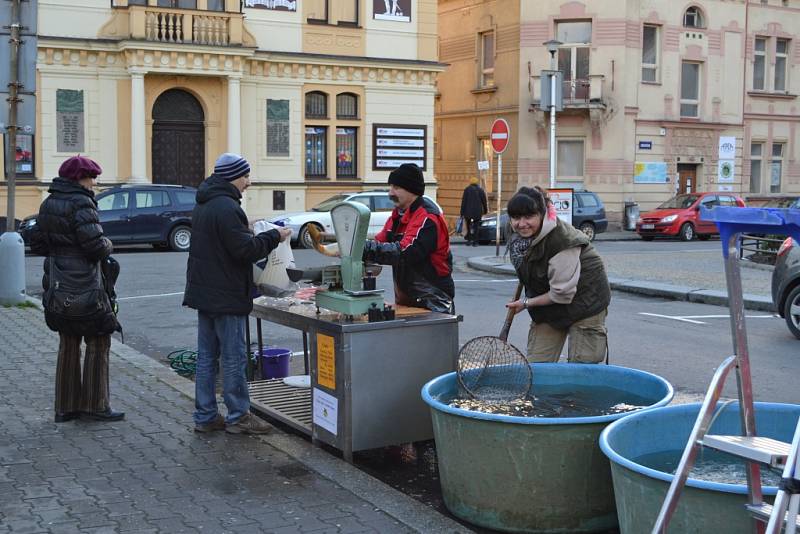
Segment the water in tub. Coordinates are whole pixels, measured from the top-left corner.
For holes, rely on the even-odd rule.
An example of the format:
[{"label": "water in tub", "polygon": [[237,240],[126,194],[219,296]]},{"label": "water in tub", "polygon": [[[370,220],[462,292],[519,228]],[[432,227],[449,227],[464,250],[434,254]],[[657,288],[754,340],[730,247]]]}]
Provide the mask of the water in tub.
[{"label": "water in tub", "polygon": [[556,386],[536,385],[536,394],[520,400],[497,402],[489,402],[466,398],[440,399],[440,401],[457,408],[485,413],[526,417],[556,417],[560,418],[589,417],[622,413],[639,409],[652,403],[652,399],[643,398],[626,391],[608,387],[600,387],[594,386],[590,389],[582,389],[578,386],[572,387],[568,384],[559,384]]},{"label": "water in tub", "polygon": [[[746,484],[745,464],[744,460],[722,452],[711,449],[702,448],[696,460],[695,465],[690,473],[691,478],[710,482],[734,484]],[[682,454],[682,449],[652,453],[630,460],[640,465],[663,472],[674,474]],[[761,473],[762,485],[767,486],[777,486],[781,477],[780,471],[769,469],[762,467]]]}]

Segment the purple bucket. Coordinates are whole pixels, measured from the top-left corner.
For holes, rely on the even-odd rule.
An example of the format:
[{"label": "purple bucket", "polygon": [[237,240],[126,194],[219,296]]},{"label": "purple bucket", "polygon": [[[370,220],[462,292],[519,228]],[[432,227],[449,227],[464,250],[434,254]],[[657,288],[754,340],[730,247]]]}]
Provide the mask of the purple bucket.
[{"label": "purple bucket", "polygon": [[289,367],[291,355],[291,350],[283,348],[269,348],[261,350],[261,375],[263,379],[274,379],[287,377],[289,374]]}]

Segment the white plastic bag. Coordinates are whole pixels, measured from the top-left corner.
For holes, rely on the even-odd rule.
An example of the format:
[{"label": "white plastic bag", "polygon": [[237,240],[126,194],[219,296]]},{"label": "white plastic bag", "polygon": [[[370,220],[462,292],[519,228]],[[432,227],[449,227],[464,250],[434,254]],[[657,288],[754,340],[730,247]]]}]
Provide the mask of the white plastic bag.
[{"label": "white plastic bag", "polygon": [[[254,264],[254,280],[260,292],[265,295],[272,296],[282,296],[294,292],[297,286],[290,280],[286,271],[287,268],[295,268],[294,259],[289,238],[279,244],[269,255],[266,260],[262,260]],[[262,219],[254,224],[254,231],[256,235],[272,229],[282,228]]]}]

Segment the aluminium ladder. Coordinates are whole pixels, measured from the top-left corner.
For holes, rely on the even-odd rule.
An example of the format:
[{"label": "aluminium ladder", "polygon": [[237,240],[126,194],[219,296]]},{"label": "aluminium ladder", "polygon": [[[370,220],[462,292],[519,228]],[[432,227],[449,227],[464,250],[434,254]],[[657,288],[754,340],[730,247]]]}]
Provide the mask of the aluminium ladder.
[{"label": "aluminium ladder", "polygon": [[[746,509],[753,518],[754,533],[778,534],[785,525],[787,534],[792,534],[799,528],[798,509],[800,501],[800,419],[791,444],[768,438],[757,436],[749,355],[747,343],[740,271],[738,261],[737,244],[740,233],[787,234],[800,243],[800,210],[716,207],[711,209],[701,208],[701,219],[714,221],[719,228],[724,257],[734,354],[726,359],[717,369],[712,379],[651,534],[666,534],[671,518],[677,507],[679,498],[700,448],[704,446],[726,452],[745,459],[748,494]],[[736,368],[739,409],[743,432],[742,436],[707,435],[714,418],[713,415],[728,373]],[[782,479],[774,505],[764,504],[760,476],[762,463],[774,468],[783,467]]]}]

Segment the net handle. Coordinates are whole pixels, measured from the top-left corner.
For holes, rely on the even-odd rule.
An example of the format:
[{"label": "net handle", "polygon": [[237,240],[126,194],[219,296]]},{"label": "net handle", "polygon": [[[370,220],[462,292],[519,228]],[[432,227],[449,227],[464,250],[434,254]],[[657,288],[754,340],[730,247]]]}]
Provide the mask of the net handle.
[{"label": "net handle", "polygon": [[[513,308],[509,308],[506,317],[505,321],[498,337],[503,341],[507,341],[507,338],[514,318],[516,314]],[[513,301],[515,301],[519,299],[521,295],[523,286],[522,282],[518,282]]]}]

